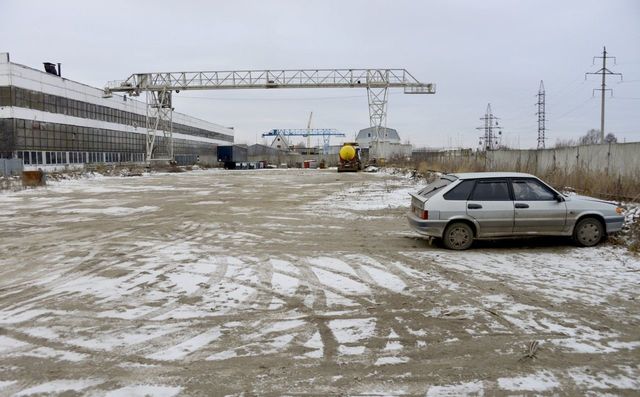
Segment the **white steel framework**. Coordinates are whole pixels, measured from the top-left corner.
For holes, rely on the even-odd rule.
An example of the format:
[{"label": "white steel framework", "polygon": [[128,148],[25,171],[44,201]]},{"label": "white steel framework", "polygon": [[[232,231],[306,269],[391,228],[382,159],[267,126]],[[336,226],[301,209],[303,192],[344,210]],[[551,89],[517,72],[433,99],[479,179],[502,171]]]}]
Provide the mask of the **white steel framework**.
[{"label": "white steel framework", "polygon": [[[172,116],[173,112],[172,103],[172,92],[165,89],[160,91],[151,91],[147,93],[147,102],[146,125],[147,132],[146,139],[146,161],[147,163],[153,160],[166,160],[170,161],[174,159],[173,146],[173,129]],[[160,131],[164,139],[162,146],[155,144],[156,136],[156,131]]]},{"label": "white steel framework", "polygon": [[[435,85],[430,83],[421,83],[405,69],[300,69],[298,70],[267,70],[176,72],[144,73],[133,74],[124,81],[110,82],[105,89],[106,97],[115,92],[123,92],[135,97],[144,91],[152,99],[147,99],[148,106],[159,111],[148,110],[147,115],[148,136],[147,141],[147,160],[158,158],[154,151],[155,133],[159,130],[152,131],[149,127],[169,128],[161,130],[171,147],[168,154],[172,159],[171,120],[171,92],[179,92],[183,90],[240,89],[310,88],[366,88],[368,95],[370,126],[376,129],[376,142],[380,140],[380,128],[386,125],[388,94],[388,88],[403,88],[405,94],[435,94]],[[382,157],[383,153],[377,153],[377,157]]]}]

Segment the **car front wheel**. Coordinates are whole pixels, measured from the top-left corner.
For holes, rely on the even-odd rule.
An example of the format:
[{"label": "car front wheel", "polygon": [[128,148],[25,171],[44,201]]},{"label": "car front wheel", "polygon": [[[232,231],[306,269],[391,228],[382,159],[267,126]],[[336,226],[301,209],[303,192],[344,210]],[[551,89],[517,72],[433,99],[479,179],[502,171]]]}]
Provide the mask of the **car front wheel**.
[{"label": "car front wheel", "polygon": [[460,222],[456,222],[447,226],[443,235],[443,242],[446,248],[454,250],[466,250],[473,244],[473,230],[468,224]]},{"label": "car front wheel", "polygon": [[603,239],[604,233],[604,228],[601,222],[594,218],[586,218],[579,221],[576,225],[574,229],[573,240],[579,245],[585,247],[591,247],[596,245]]}]

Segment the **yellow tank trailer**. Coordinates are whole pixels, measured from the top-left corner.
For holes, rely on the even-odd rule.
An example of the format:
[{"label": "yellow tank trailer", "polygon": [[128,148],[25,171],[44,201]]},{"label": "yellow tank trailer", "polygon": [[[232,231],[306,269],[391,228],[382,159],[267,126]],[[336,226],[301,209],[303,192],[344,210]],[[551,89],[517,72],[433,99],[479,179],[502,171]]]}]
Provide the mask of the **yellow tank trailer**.
[{"label": "yellow tank trailer", "polygon": [[343,144],[343,145],[339,152],[339,159],[338,172],[356,172],[361,170],[360,149],[357,143],[352,142],[348,142]]}]

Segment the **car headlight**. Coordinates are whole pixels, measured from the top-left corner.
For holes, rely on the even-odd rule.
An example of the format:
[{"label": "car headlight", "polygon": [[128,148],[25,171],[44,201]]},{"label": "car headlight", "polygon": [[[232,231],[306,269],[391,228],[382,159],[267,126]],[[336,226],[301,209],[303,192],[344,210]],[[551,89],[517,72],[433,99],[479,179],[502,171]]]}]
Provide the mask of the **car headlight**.
[{"label": "car headlight", "polygon": [[616,210],[615,210],[617,214],[622,214],[624,210],[622,210],[624,209],[620,207],[616,207]]}]

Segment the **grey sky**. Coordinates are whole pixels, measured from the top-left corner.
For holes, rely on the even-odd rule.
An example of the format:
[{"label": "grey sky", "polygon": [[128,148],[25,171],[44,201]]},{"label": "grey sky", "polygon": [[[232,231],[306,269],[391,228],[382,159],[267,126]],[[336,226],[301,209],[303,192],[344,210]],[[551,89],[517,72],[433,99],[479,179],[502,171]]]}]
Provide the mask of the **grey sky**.
[{"label": "grey sky", "polygon": [[[502,122],[506,144],[523,147],[535,147],[537,134],[534,102],[540,80],[544,80],[547,91],[548,144],[553,144],[557,138],[575,138],[591,128],[599,128],[599,98],[592,98],[592,89],[600,85],[596,75],[585,81],[583,73],[599,69],[591,63],[605,45],[619,63],[611,68],[624,74],[625,83],[609,80],[616,96],[607,102],[607,130],[622,139],[640,141],[640,0],[583,1],[345,1],[111,1],[98,3],[89,1],[0,1],[0,52],[9,51],[14,62],[40,68],[42,61],[62,62],[64,77],[100,87],[110,80],[124,79],[134,72],[200,70],[390,67],[408,69],[418,80],[437,84],[437,95],[403,95],[400,89],[391,91],[387,126],[398,129],[402,138],[419,146],[478,145],[480,119],[489,101]],[[177,110],[236,129],[236,141],[251,143],[263,132],[273,128],[305,128],[309,112],[314,111],[314,128],[336,128],[350,135],[368,126],[366,90],[309,90],[253,90],[181,92],[174,101]]]}]

